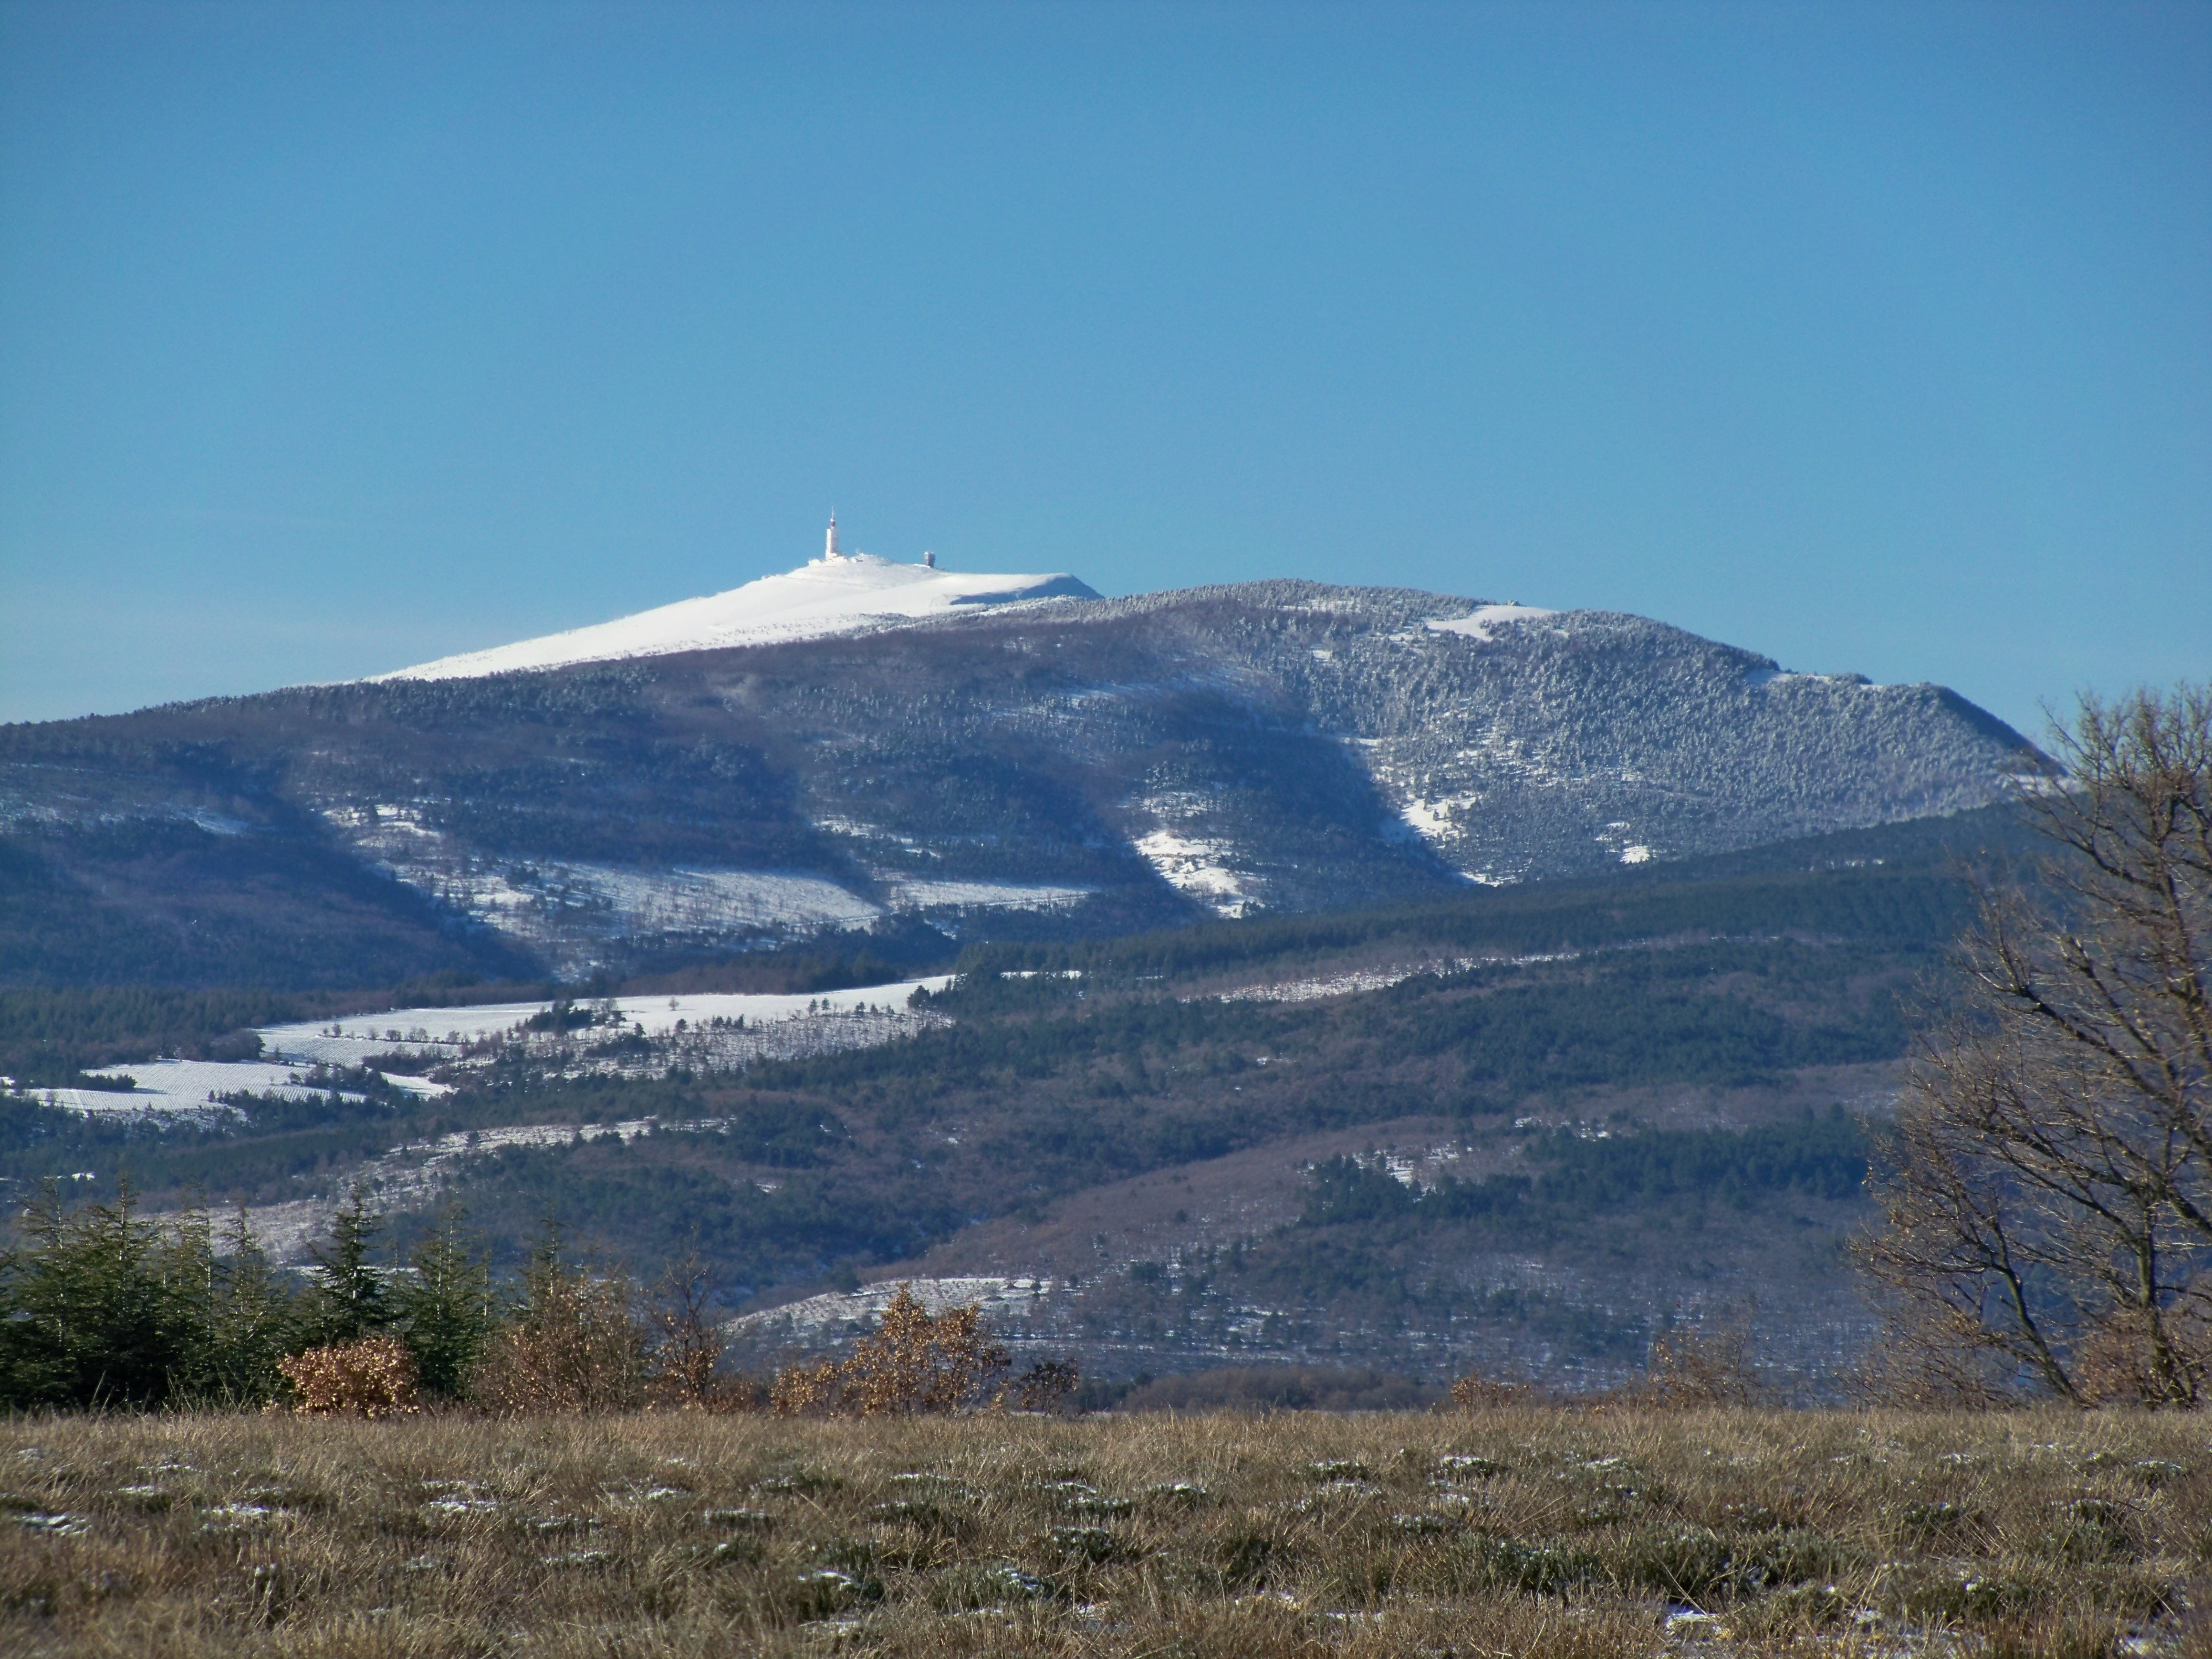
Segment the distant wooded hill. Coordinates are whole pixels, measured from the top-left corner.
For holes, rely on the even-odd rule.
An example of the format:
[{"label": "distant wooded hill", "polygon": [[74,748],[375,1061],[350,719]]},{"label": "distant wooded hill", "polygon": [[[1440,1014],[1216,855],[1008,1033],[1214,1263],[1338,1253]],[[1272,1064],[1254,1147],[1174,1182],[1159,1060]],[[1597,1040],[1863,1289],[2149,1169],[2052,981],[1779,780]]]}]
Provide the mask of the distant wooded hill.
[{"label": "distant wooded hill", "polygon": [[[1119,939],[971,945],[935,1009],[952,1022],[882,1047],[695,1075],[647,1042],[629,1076],[574,1076],[601,1033],[576,1032],[574,1052],[450,1071],[456,1093],[428,1100],[349,1074],[344,1097],[251,1103],[244,1123],[155,1128],[12,1104],[0,1137],[0,1183],[18,1193],[47,1175],[88,1173],[104,1193],[127,1170],[154,1204],[335,1202],[356,1171],[401,1147],[523,1123],[552,1131],[461,1158],[449,1180],[507,1265],[550,1213],[576,1239],[642,1269],[696,1248],[737,1296],[761,1303],[883,1274],[1041,1273],[1057,1285],[1024,1329],[1110,1376],[1230,1363],[1355,1361],[1442,1377],[1470,1364],[1593,1382],[1619,1377],[1671,1319],[1753,1319],[1766,1362],[1813,1382],[1865,1325],[1838,1255],[1843,1233],[1863,1219],[1864,1115],[1884,1109],[1909,1030],[1904,1012],[1966,913],[1960,866],[2015,858],[2024,836],[2006,812],[1985,811],[1512,890],[1460,891],[1382,909],[1213,921]],[[246,1021],[317,1016],[338,1002],[301,994],[59,989],[0,991],[0,1064],[117,1061],[208,1049]],[[439,1188],[401,1185],[399,1233],[419,1230]],[[594,1127],[647,1120],[661,1127],[626,1139]]]}]

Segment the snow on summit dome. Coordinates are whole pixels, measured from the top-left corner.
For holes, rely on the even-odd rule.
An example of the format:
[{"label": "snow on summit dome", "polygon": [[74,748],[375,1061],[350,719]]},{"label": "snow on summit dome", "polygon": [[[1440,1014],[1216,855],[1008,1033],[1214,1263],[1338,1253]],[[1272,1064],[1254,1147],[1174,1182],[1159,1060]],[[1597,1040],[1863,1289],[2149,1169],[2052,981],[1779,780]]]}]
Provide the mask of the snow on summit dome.
[{"label": "snow on summit dome", "polygon": [[833,517],[824,555],[796,569],[762,578],[720,593],[681,601],[612,621],[404,668],[374,678],[433,680],[482,677],[592,662],[830,636],[994,605],[1051,598],[1098,599],[1095,591],[1071,574],[956,574],[936,568],[930,555],[922,564],[902,564],[872,555],[840,550]]}]

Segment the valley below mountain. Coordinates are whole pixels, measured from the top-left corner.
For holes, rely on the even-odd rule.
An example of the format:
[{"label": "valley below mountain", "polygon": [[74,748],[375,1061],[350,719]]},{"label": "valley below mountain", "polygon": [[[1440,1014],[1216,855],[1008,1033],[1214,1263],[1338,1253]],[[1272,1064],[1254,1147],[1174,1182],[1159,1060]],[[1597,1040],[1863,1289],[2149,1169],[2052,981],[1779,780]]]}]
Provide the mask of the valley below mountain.
[{"label": "valley below mountain", "polygon": [[[1870,1328],[1840,1253],[1869,1212],[1862,1186],[1908,1042],[1904,1009],[1966,913],[1961,863],[2015,856],[2021,831],[2001,808],[1569,880],[1460,890],[1388,908],[1223,921],[1119,938],[971,944],[949,975],[838,991],[771,994],[634,981],[619,994],[495,1003],[460,988],[444,1008],[311,993],[0,992],[11,1066],[50,1068],[9,1103],[0,1174],[18,1192],[57,1174],[108,1194],[126,1173],[151,1207],[239,1203],[278,1256],[298,1262],[355,1182],[367,1182],[404,1243],[455,1200],[510,1267],[550,1216],[597,1260],[639,1270],[696,1252],[725,1290],[734,1358],[757,1366],[846,1340],[902,1281],[941,1301],[982,1299],[1018,1351],[1074,1354],[1102,1380],[1254,1364],[1369,1364],[1434,1382],[1474,1367],[1579,1388],[1619,1382],[1674,1325],[1743,1328],[1776,1388],[1804,1397],[1833,1393]],[[105,994],[112,1028],[169,1019],[172,1052],[257,1046],[251,1057],[192,1062],[186,1086],[156,1096],[170,1061],[128,1065],[130,1039],[94,1035],[90,1000]]]}]

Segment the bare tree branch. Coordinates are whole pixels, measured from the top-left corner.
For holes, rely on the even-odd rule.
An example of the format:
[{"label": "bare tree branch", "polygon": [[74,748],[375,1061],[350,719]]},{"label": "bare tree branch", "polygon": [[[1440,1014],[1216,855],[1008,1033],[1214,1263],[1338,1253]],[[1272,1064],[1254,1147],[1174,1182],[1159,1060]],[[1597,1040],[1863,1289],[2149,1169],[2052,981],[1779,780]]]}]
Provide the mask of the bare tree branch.
[{"label": "bare tree branch", "polygon": [[2021,804],[2051,847],[2032,889],[1984,884],[1974,925],[1959,945],[1960,1006],[1923,1036],[1875,1188],[1886,1223],[1857,1252],[1890,1316],[1888,1346],[1906,1374],[1938,1376],[1958,1394],[2195,1405],[2212,1359],[2212,689],[2185,684],[2166,694],[2140,691],[2112,706],[2087,696],[2070,727],[2055,727],[2051,745],[2064,769],[2024,790]]}]

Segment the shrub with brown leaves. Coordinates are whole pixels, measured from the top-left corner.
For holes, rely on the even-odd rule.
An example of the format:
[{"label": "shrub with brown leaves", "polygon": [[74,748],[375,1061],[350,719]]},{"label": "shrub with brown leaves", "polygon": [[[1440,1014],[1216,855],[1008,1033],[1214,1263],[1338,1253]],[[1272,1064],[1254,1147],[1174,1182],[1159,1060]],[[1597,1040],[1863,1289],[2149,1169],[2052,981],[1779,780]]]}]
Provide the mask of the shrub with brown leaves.
[{"label": "shrub with brown leaves", "polygon": [[404,1344],[392,1337],[370,1337],[313,1348],[280,1359],[277,1365],[295,1390],[295,1411],[307,1414],[343,1414],[374,1419],[416,1411],[416,1366]]},{"label": "shrub with brown leaves", "polygon": [[807,1415],[832,1411],[839,1401],[842,1368],[838,1361],[829,1359],[812,1365],[794,1365],[778,1371],[770,1388],[770,1407],[776,1414],[787,1416]]},{"label": "shrub with brown leaves", "polygon": [[647,1397],[653,1404],[688,1409],[742,1408],[728,1404],[728,1397],[747,1392],[730,1386],[717,1372],[725,1347],[713,1316],[714,1276],[695,1249],[665,1268],[647,1315],[657,1340],[648,1364]]},{"label": "shrub with brown leaves", "polygon": [[1528,1382],[1504,1381],[1472,1371],[1452,1382],[1449,1398],[1455,1407],[1469,1411],[1529,1404],[1538,1399],[1538,1391]]},{"label": "shrub with brown leaves", "polygon": [[630,1408],[641,1402],[646,1378],[646,1335],[632,1312],[632,1287],[619,1275],[595,1277],[563,1265],[552,1245],[543,1247],[524,1275],[523,1297],[512,1322],[495,1334],[474,1376],[471,1390],[478,1403],[500,1414],[607,1412]]},{"label": "shrub with brown leaves", "polygon": [[876,1331],[859,1342],[847,1358],[788,1368],[777,1375],[771,1393],[772,1408],[783,1416],[823,1413],[873,1417],[945,1413],[1012,1404],[1021,1409],[1041,1410],[1054,1407],[1078,1385],[1078,1372],[1073,1362],[1044,1361],[1018,1378],[1005,1380],[1012,1362],[1006,1350],[993,1342],[980,1309],[971,1304],[931,1314],[908,1285],[902,1285],[884,1310]]}]

